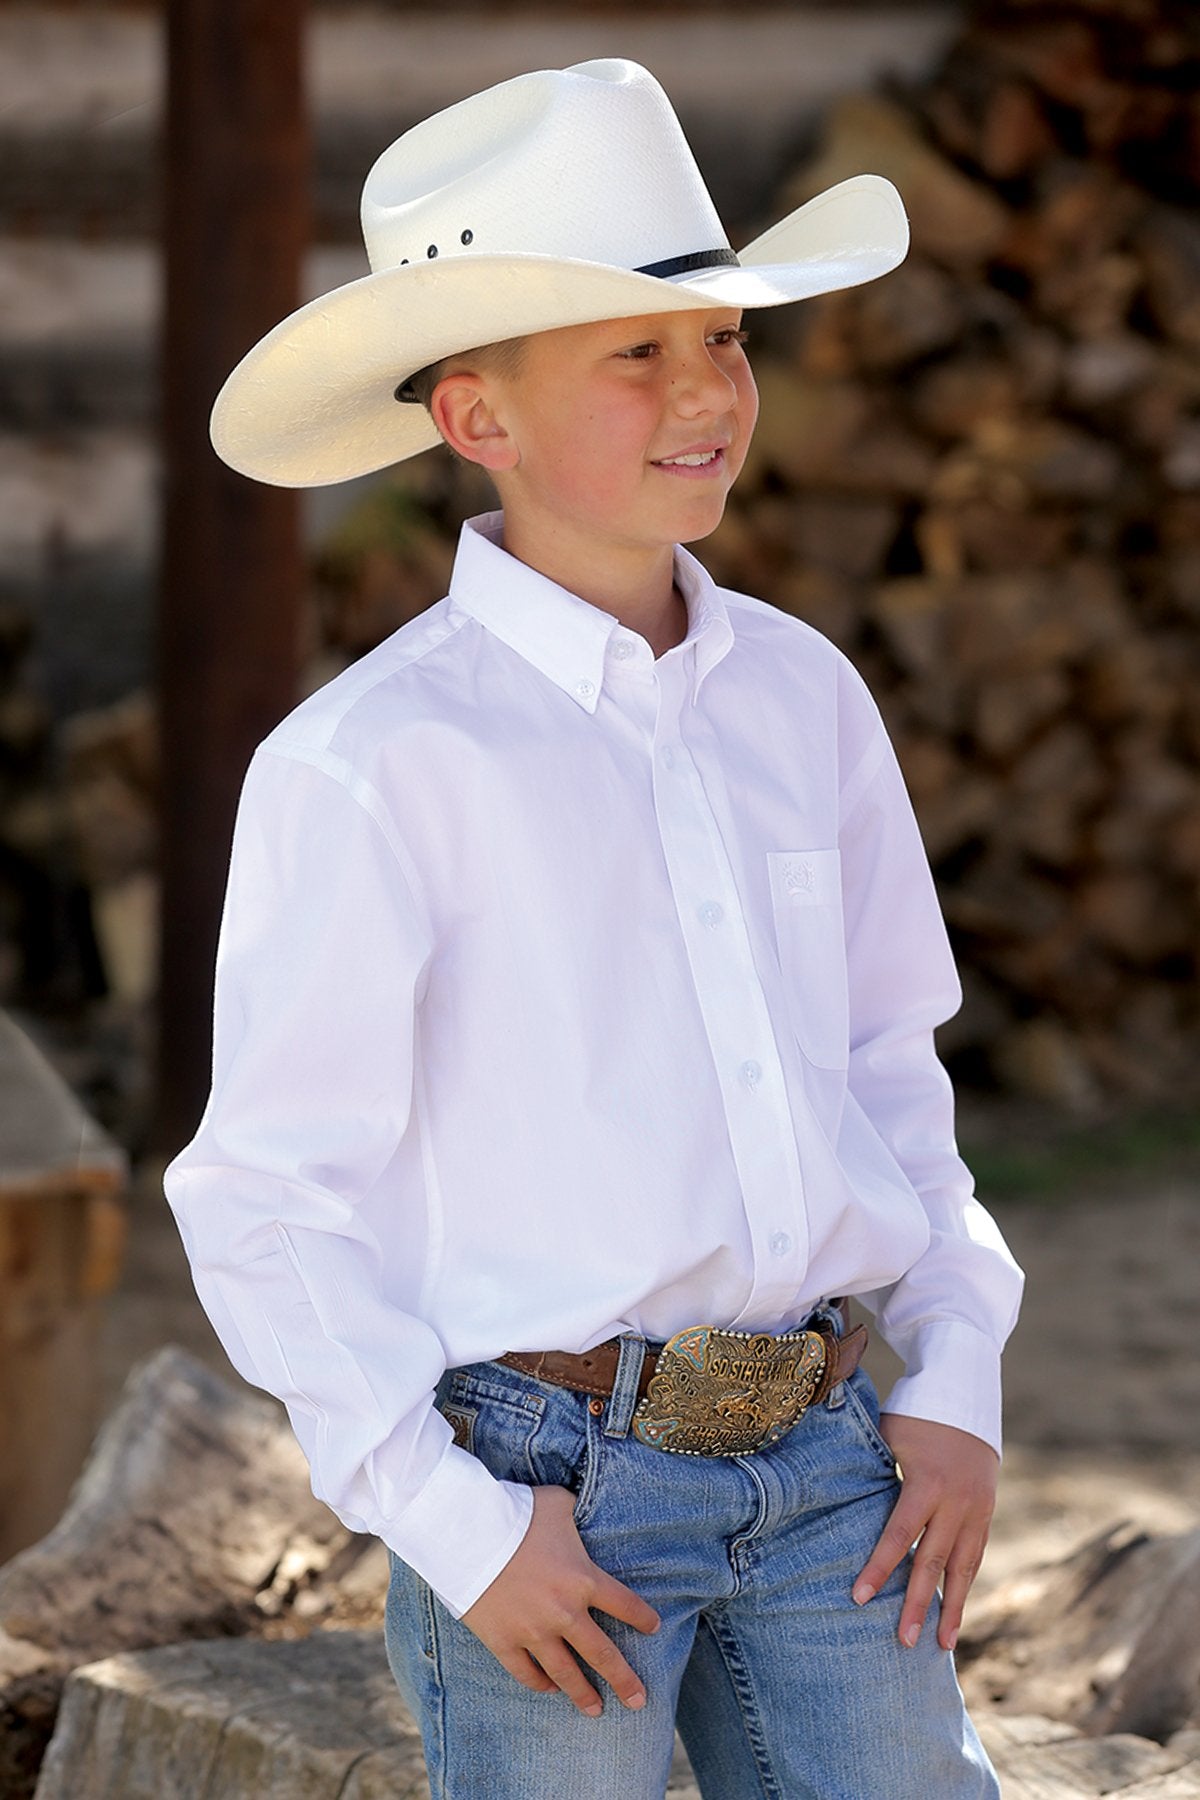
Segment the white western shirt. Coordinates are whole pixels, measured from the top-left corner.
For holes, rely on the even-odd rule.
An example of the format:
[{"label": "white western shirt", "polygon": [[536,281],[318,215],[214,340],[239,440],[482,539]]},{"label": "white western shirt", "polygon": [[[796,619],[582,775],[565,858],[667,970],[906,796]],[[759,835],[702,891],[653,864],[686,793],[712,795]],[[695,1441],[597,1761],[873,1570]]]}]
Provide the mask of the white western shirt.
[{"label": "white western shirt", "polygon": [[625,1330],[659,1340],[695,1322],[781,1331],[831,1295],[858,1295],[907,1366],[887,1405],[999,1442],[999,1354],[1018,1307],[1021,1278],[954,1148],[951,1094],[931,1034],[958,1006],[959,989],[916,824],[879,713],[847,660],[816,632],[762,602],[723,590],[681,549],[675,566],[690,618],[686,640],[655,661],[647,641],[502,551],[499,514],[464,526],[449,595],[299,706],[255,753],[239,810],[217,968],[213,1091],[198,1133],[165,1178],[203,1303],[239,1372],[283,1400],[312,1467],[314,1489],[352,1527],[377,1533],[460,1614],[503,1568],[527,1529],[532,1498],[458,1447],[431,1398],[442,1371],[516,1349],[581,1351]]}]

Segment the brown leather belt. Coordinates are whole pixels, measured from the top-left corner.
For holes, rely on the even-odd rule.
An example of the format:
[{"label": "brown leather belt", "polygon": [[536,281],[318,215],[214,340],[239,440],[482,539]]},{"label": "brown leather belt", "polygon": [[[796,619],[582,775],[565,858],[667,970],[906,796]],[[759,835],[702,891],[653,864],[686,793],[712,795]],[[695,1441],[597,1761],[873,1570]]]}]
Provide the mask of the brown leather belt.
[{"label": "brown leather belt", "polygon": [[[541,1381],[549,1381],[554,1386],[603,1397],[611,1396],[621,1352],[620,1337],[610,1337],[602,1344],[573,1356],[568,1350],[509,1350],[495,1360]],[[825,1400],[830,1390],[855,1372],[867,1346],[867,1326],[858,1325],[841,1338],[823,1320],[808,1327],[826,1340],[826,1361],[818,1387],[806,1405]],[[645,1399],[658,1368],[658,1351],[648,1349],[642,1360],[636,1391],[640,1401]]]}]

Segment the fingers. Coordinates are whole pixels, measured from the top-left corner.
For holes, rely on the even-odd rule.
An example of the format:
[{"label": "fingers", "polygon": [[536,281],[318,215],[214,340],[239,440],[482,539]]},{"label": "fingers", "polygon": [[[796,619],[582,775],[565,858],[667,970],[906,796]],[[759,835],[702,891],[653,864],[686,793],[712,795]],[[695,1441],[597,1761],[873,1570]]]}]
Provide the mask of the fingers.
[{"label": "fingers", "polygon": [[656,1631],[661,1621],[652,1606],[590,1559],[574,1524],[572,1495],[563,1489],[546,1485],[535,1490],[533,1518],[520,1547],[491,1584],[461,1619],[520,1683],[535,1692],[563,1691],[581,1711],[593,1716],[602,1711],[602,1699],[580,1663],[586,1663],[626,1706],[636,1710],[646,1705],[646,1690],[612,1638],[597,1622],[592,1611],[602,1611],[644,1633]]},{"label": "fingers", "polygon": [[957,1544],[948,1561],[943,1587],[942,1607],[937,1640],[943,1649],[952,1650],[956,1647],[967,1596],[981,1565],[987,1540],[987,1533],[986,1529],[978,1538]]},{"label": "fingers", "polygon": [[[575,1652],[606,1683],[620,1701],[631,1710],[640,1710],[647,1701],[643,1684],[612,1639],[586,1610],[575,1617],[562,1621],[557,1632],[535,1643],[531,1648],[538,1664],[581,1710],[594,1717],[602,1711],[601,1698],[587,1680],[571,1652]],[[604,1594],[603,1609],[620,1618],[628,1614],[647,1614],[652,1622],[641,1627],[645,1630],[657,1629],[658,1615],[618,1582],[607,1576],[596,1583],[597,1589],[615,1590]],[[599,1591],[594,1604],[602,1605]]]},{"label": "fingers", "polygon": [[641,1682],[610,1636],[590,1617],[571,1635],[571,1645],[585,1661],[608,1685],[625,1706],[633,1710],[640,1710],[646,1704],[646,1692]]},{"label": "fingers", "polygon": [[998,1457],[993,1447],[973,1434],[935,1422],[884,1412],[879,1425],[904,1474],[900,1495],[885,1527],[853,1587],[852,1598],[861,1605],[870,1600],[916,1545],[898,1627],[899,1640],[911,1648],[916,1644],[939,1586],[944,1590],[937,1640],[944,1650],[956,1647],[965,1600],[982,1560],[995,1498]]},{"label": "fingers", "polygon": [[941,1587],[942,1595],[937,1641],[943,1649],[953,1650],[957,1644],[966,1599],[982,1561],[988,1532],[972,1525],[960,1528],[956,1535],[931,1525],[925,1532],[916,1551],[900,1621],[899,1637],[909,1648],[915,1646],[936,1593]]},{"label": "fingers", "polygon": [[562,1638],[547,1641],[546,1647],[537,1649],[538,1660],[551,1680],[581,1712],[591,1717],[599,1716],[603,1710],[601,1698],[594,1687],[590,1684]]},{"label": "fingers", "polygon": [[642,1683],[612,1640],[587,1613],[580,1622],[564,1623],[562,1630],[531,1643],[530,1649],[493,1647],[493,1653],[512,1676],[530,1691],[546,1693],[561,1690],[581,1712],[597,1717],[602,1711],[602,1700],[572,1650],[610,1687],[619,1700],[631,1710],[639,1710],[646,1705],[646,1692]]},{"label": "fingers", "polygon": [[562,1691],[582,1712],[596,1717],[602,1712],[602,1700],[573,1654],[573,1649],[612,1690],[620,1701],[631,1710],[639,1710],[647,1703],[644,1686],[613,1641],[587,1613],[581,1621],[564,1624],[561,1631],[536,1642],[530,1650],[510,1651],[498,1656],[504,1666],[523,1686],[538,1692]]},{"label": "fingers", "polygon": [[657,1631],[661,1622],[658,1613],[643,1599],[632,1590],[607,1573],[597,1568],[594,1597],[589,1604],[647,1634]]},{"label": "fingers", "polygon": [[522,1685],[536,1692],[558,1692],[558,1683],[543,1671],[526,1651],[517,1650],[509,1652],[492,1651],[507,1670]]},{"label": "fingers", "polygon": [[918,1641],[930,1606],[940,1586],[950,1550],[943,1537],[934,1537],[932,1528],[927,1528],[915,1553],[902,1611],[898,1634],[905,1647],[914,1648]]},{"label": "fingers", "polygon": [[915,1647],[938,1589],[943,1589],[938,1641],[942,1649],[955,1649],[967,1596],[981,1563],[987,1539],[987,1520],[964,1515],[953,1505],[922,1504],[918,1495],[905,1495],[904,1490],[853,1589],[852,1598],[860,1605],[873,1598],[916,1544],[898,1628],[899,1640],[909,1648]]},{"label": "fingers", "polygon": [[864,1604],[878,1592],[909,1552],[925,1526],[929,1515],[918,1505],[910,1487],[906,1484],[868,1560],[856,1580],[851,1596],[858,1605]]}]

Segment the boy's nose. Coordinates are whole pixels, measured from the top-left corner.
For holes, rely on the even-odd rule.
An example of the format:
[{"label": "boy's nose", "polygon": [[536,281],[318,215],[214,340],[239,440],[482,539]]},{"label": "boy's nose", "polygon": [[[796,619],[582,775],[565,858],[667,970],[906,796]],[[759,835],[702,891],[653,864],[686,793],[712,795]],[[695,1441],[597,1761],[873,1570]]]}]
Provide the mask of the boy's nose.
[{"label": "boy's nose", "polygon": [[706,354],[686,359],[677,372],[673,388],[673,395],[677,409],[689,413],[720,412],[727,411],[737,398],[737,388],[729,373],[710,355]]}]

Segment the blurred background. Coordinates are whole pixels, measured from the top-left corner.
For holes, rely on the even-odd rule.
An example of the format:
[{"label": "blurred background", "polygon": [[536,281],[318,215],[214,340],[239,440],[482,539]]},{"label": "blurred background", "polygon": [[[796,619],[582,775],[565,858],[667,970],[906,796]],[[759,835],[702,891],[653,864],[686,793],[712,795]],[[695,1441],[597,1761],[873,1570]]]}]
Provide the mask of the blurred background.
[{"label": "blurred background", "polygon": [[[470,472],[435,452],[384,476],[298,497],[256,488],[215,464],[204,426],[217,386],[244,350],[299,301],[366,272],[356,213],[365,170],[397,133],[440,106],[525,69],[617,54],[647,63],[673,97],[735,245],[830,182],[866,169],[894,179],[913,219],[913,254],[886,282],[750,319],[763,410],[755,446],[720,530],[700,551],[716,577],[809,620],[847,650],[878,696],[909,780],[963,974],[966,1002],[942,1042],[962,1097],[963,1140],[1019,1254],[1049,1272],[1031,1291],[1029,1345],[1062,1328],[1082,1350],[1055,1412],[1038,1358],[1015,1361],[1013,1441],[1170,1454],[1195,1448],[1194,1317],[1200,1074],[1200,24],[1193,6],[1162,0],[760,6],[720,0],[530,7],[461,0],[422,10],[391,2],[24,4],[0,10],[0,1120],[0,1410],[11,1479],[3,1555],[53,1520],[92,1429],[137,1353],[172,1339],[221,1361],[191,1297],[157,1182],[163,1159],[188,1136],[204,1099],[213,944],[237,783],[252,746],[292,703],[444,592],[460,518],[491,503]],[[1126,1312],[1137,1325],[1100,1423],[1094,1362]],[[71,1422],[51,1473],[35,1474],[50,1414]]]}]

